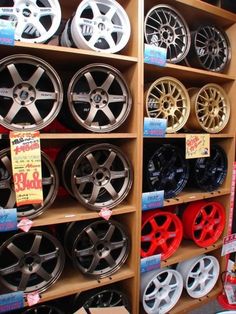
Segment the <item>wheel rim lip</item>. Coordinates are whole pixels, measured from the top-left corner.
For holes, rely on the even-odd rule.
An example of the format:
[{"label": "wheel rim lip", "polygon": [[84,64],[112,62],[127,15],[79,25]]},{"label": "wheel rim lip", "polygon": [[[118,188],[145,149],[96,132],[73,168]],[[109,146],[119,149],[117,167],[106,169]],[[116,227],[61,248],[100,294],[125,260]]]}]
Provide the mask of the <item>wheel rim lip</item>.
[{"label": "wheel rim lip", "polygon": [[173,63],[178,63],[182,61],[187,55],[189,51],[191,43],[191,37],[189,29],[187,24],[185,20],[181,14],[173,7],[169,5],[164,4],[160,4],[151,8],[148,12],[145,17],[144,23],[145,31],[144,30],[145,41],[150,44],[147,36],[146,27],[148,19],[152,12],[153,12],[156,10],[163,8],[166,10],[168,10],[179,18],[179,23],[180,21],[183,26],[186,31],[186,45],[184,51],[175,61],[171,61],[171,59],[167,59],[168,62]]},{"label": "wheel rim lip", "polygon": [[[34,209],[34,207],[27,209],[25,209],[23,213],[17,207],[17,218],[18,220],[24,217],[30,218],[34,218],[40,215],[48,208],[52,205],[56,198],[59,186],[59,180],[58,176],[57,171],[54,165],[47,155],[42,151],[41,152],[42,160],[42,164],[46,165],[47,166],[47,170],[49,169],[50,174],[53,181],[51,185],[54,188],[50,188],[50,190],[46,196],[43,202],[43,205],[36,209]],[[10,150],[11,149],[7,148],[0,151],[0,160],[5,156],[9,157],[10,160]],[[10,182],[11,180],[13,184],[12,174],[10,177]],[[29,207],[27,204],[27,208]],[[7,205],[3,206],[4,207]]]},{"label": "wheel rim lip", "polygon": [[54,312],[49,312],[47,313],[54,314],[62,314],[64,313],[57,308],[53,306],[45,305],[44,304],[42,305],[34,306],[27,310],[22,313],[23,314],[35,314],[39,312],[37,311],[41,309],[45,310],[52,311]]},{"label": "wheel rim lip", "polygon": [[[177,188],[173,191],[173,190],[166,191],[163,187],[164,191],[164,196],[165,198],[169,198],[173,197],[177,195],[183,190],[186,185],[187,181],[189,177],[189,166],[181,152],[176,146],[168,144],[164,144],[157,148],[156,150],[151,156],[148,160],[148,164],[153,161],[154,158],[160,158],[157,156],[167,149],[175,150],[174,151],[177,156],[176,152],[178,153],[178,157],[180,157],[181,163],[183,167],[183,171],[184,177],[179,180],[180,182],[181,183],[177,184]],[[158,190],[153,185],[148,175],[149,174],[149,170],[147,168],[146,175],[149,188],[153,191]],[[159,186],[161,190],[163,183],[162,184],[162,179],[161,177],[161,182]],[[155,170],[157,169],[155,166]]]},{"label": "wheel rim lip", "polygon": [[[73,261],[73,265],[78,269],[85,275],[89,277],[96,278],[104,278],[109,276],[113,274],[119,270],[123,265],[126,261],[129,255],[130,247],[131,243],[127,232],[125,227],[118,222],[114,220],[105,221],[101,220],[97,220],[91,222],[87,225],[81,228],[77,234],[74,240],[73,238],[72,252],[68,251],[69,255]],[[117,230],[117,227],[120,234],[121,234],[123,239],[125,239],[124,247],[122,248],[118,258],[115,260],[115,264],[114,267],[107,267],[101,270],[94,270],[92,273],[87,271],[85,267],[81,265],[81,263],[76,255],[76,250],[78,243],[82,239],[84,232],[87,236],[86,230],[90,229],[94,230],[91,228],[99,224],[108,224],[109,226],[113,225]],[[73,232],[73,230],[76,226],[76,222],[70,225],[66,232],[65,237],[65,244],[69,240],[70,232]],[[100,238],[99,240],[98,242],[100,242]],[[119,259],[118,263],[117,259]],[[107,268],[111,268],[107,270]]]},{"label": "wheel rim lip", "polygon": [[[105,0],[105,5],[110,5],[114,6],[118,9],[117,10],[121,11],[121,17],[119,14],[119,18],[124,24],[125,22],[126,32],[126,36],[123,35],[121,40],[119,42],[113,49],[111,48],[105,49],[97,48],[90,44],[84,37],[79,26],[76,21],[76,20],[80,18],[81,13],[88,5],[91,0],[83,0],[79,5],[77,8],[75,15],[72,19],[71,26],[71,34],[74,42],[76,46],[81,48],[84,49],[88,49],[102,52],[115,53],[121,51],[127,44],[129,40],[131,33],[131,29],[130,22],[125,10],[124,9],[118,2],[109,0]],[[100,4],[98,3],[104,4],[104,2],[100,0],[96,0],[96,3]]]},{"label": "wheel rim lip", "polygon": [[[71,80],[68,87],[67,98],[70,111],[73,117],[82,127],[87,129],[87,130],[100,133],[113,131],[119,127],[124,123],[128,116],[131,110],[132,104],[132,98],[130,90],[123,76],[119,70],[109,65],[101,63],[94,63],[84,67],[75,73],[75,74]],[[121,89],[126,92],[126,98],[127,96],[126,104],[123,104],[123,107],[118,117],[119,121],[113,124],[109,124],[104,126],[90,126],[79,116],[74,107],[74,102],[72,98],[73,97],[72,92],[74,90],[75,86],[82,77],[84,77],[85,73],[99,71],[103,72],[107,72],[109,74],[114,74],[116,81],[118,81],[120,86],[123,85]],[[91,93],[91,89],[90,91],[89,95]],[[121,113],[123,115],[120,117]],[[91,103],[90,104],[92,107]]]},{"label": "wheel rim lip", "polygon": [[[59,76],[53,67],[49,63],[42,59],[32,55],[24,54],[18,54],[14,55],[11,55],[1,59],[0,66],[0,72],[5,69],[8,65],[13,64],[25,64],[23,63],[29,64],[38,68],[39,65],[45,72],[50,79],[51,82],[54,88],[56,84],[56,91],[54,91],[56,98],[54,102],[50,111],[49,115],[42,119],[43,122],[38,124],[34,122],[33,124],[29,125],[26,124],[22,125],[15,123],[8,123],[0,114],[0,124],[10,130],[15,131],[19,131],[24,130],[33,131],[40,130],[48,125],[55,119],[59,112],[62,106],[63,98],[63,89],[61,80]],[[22,83],[29,82],[22,79]],[[15,87],[15,82],[14,85]]]},{"label": "wheel rim lip", "polygon": [[[184,232],[184,237],[192,239],[198,246],[203,247],[207,247],[214,244],[220,237],[224,229],[226,220],[225,213],[225,209],[220,203],[212,201],[211,202],[201,201],[196,201],[198,202],[191,203],[188,205],[183,214],[182,220],[183,224]],[[214,236],[208,237],[208,239],[203,240],[197,239],[194,233],[195,233],[194,226],[196,226],[197,222],[196,221],[199,216],[204,208],[211,206],[217,209],[217,214],[218,212],[220,222],[218,225],[217,229],[215,231]]]},{"label": "wheel rim lip", "polygon": [[[200,26],[196,31],[192,33],[193,40],[192,41],[194,44],[195,58],[196,56],[199,65],[203,68],[207,70],[218,72],[222,72],[228,65],[231,59],[231,51],[230,42],[228,38],[228,37],[224,31],[213,25],[203,25],[205,26]],[[197,37],[200,31],[204,29],[205,28],[210,28],[219,33],[224,40],[226,45],[228,49],[227,50],[226,62],[222,64],[219,68],[220,69],[210,69],[203,64],[200,58],[198,53],[196,52],[197,44]]]},{"label": "wheel rim lip", "polygon": [[[170,226],[173,222],[175,226],[175,230],[170,232],[176,233],[174,238],[173,236],[173,240],[168,249],[165,253],[161,253],[161,259],[164,260],[168,258],[174,254],[178,248],[182,240],[183,234],[183,228],[182,224],[180,220],[175,214],[169,212],[159,211],[159,210],[154,213],[147,213],[144,217],[142,222],[141,233],[147,224],[151,224],[150,220],[160,217],[160,218],[165,217],[170,217],[172,220],[170,224]],[[141,256],[142,258],[155,254],[160,254],[158,251],[159,246],[157,246],[155,251],[153,253],[153,249],[152,248],[152,253],[148,254],[142,247],[142,240],[141,242]],[[146,236],[151,238],[149,242],[153,243],[154,239],[152,238],[156,237],[152,234],[159,231],[161,229],[158,229],[159,225],[157,225],[157,228],[154,233],[153,231],[147,235],[141,236],[145,237]],[[148,251],[151,250],[151,249],[153,245],[151,245],[151,246]],[[167,240],[171,238],[167,238],[166,240]],[[161,233],[161,231],[158,232]]]},{"label": "wheel rim lip", "polygon": [[[199,298],[204,296],[208,294],[214,287],[218,279],[220,269],[218,261],[214,256],[208,255],[202,255],[197,257],[190,260],[185,261],[178,264],[176,269],[180,272],[183,278],[183,283],[186,290],[190,297],[195,298]],[[188,286],[187,284],[190,277],[190,272],[200,261],[206,259],[207,259],[213,262],[214,268],[214,275],[210,283],[208,281],[208,287],[207,287],[202,291],[191,291]]]},{"label": "wheel rim lip", "polygon": [[[183,128],[187,121],[189,117],[190,113],[190,99],[187,90],[183,84],[178,80],[172,77],[162,77],[153,82],[146,92],[145,102],[146,106],[146,112],[149,117],[153,117],[150,114],[148,106],[149,106],[149,98],[154,98],[153,96],[149,96],[151,95],[153,90],[155,90],[157,86],[166,83],[171,83],[176,86],[175,87],[175,88],[180,89],[185,99],[184,101],[185,105],[181,107],[182,111],[181,114],[184,110],[185,112],[184,117],[180,120],[182,121],[174,124],[175,125],[170,125],[170,123],[168,123],[168,117],[172,116],[170,112],[169,115],[167,109],[163,108],[161,108],[158,110],[162,109],[162,115],[163,113],[167,118],[167,125],[166,132],[169,133],[174,133],[178,131]],[[164,97],[169,97],[167,92]],[[175,108],[177,107],[176,103],[178,102],[176,100],[175,104]],[[175,97],[169,96],[173,99]]]},{"label": "wheel rim lip", "polygon": [[[24,237],[30,234],[40,235],[45,237],[51,242],[52,242],[58,253],[57,262],[55,268],[59,268],[58,269],[54,277],[43,285],[42,284],[42,283],[36,285],[36,286],[41,285],[41,287],[36,289],[32,288],[32,285],[30,288],[26,288],[23,292],[27,294],[36,291],[40,293],[45,291],[56,282],[59,278],[64,268],[65,261],[65,257],[63,248],[60,243],[55,237],[48,233],[40,230],[31,230],[26,233],[28,234],[20,233],[16,234],[11,237],[1,244],[0,249],[0,255],[2,250],[16,239],[20,237]],[[11,284],[8,284],[6,280],[5,281],[1,275],[0,277],[0,281],[4,286],[10,290],[14,291],[18,291],[18,287]],[[55,270],[54,268],[53,273]]]},{"label": "wheel rim lip", "polygon": [[[229,120],[230,116],[230,102],[228,96],[222,87],[217,84],[212,83],[204,85],[200,90],[198,90],[196,95],[192,97],[196,98],[192,101],[194,102],[195,116],[201,128],[202,129],[209,133],[218,133],[223,130],[226,126]],[[221,94],[221,99],[224,99],[224,105],[225,109],[224,114],[226,117],[222,123],[216,127],[212,128],[206,127],[201,119],[198,114],[199,108],[198,101],[201,96],[201,94],[205,91],[210,88],[214,89],[218,91],[218,95]]]},{"label": "wheel rim lip", "polygon": [[[109,208],[113,208],[122,202],[127,196],[132,186],[133,180],[133,171],[132,166],[128,158],[124,154],[118,147],[111,144],[103,143],[105,144],[99,144],[91,146],[83,151],[77,158],[75,163],[72,168],[71,175],[71,189],[73,194],[79,202],[89,209],[98,211],[102,208],[105,207]],[[110,150],[116,153],[119,158],[125,166],[124,168],[127,169],[127,176],[124,181],[125,182],[119,192],[124,190],[120,196],[114,201],[109,200],[107,201],[101,202],[97,204],[96,202],[93,204],[86,202],[85,198],[79,193],[77,188],[75,183],[74,185],[74,177],[73,175],[79,167],[79,163],[84,159],[86,155],[92,152],[98,151],[100,150]],[[126,187],[123,187],[125,183]]]},{"label": "wheel rim lip", "polygon": [[161,274],[166,272],[171,273],[173,274],[178,282],[176,291],[175,292],[175,298],[174,302],[165,309],[163,311],[159,309],[159,314],[164,314],[166,313],[174,307],[178,301],[182,293],[183,287],[183,280],[180,274],[180,273],[173,269],[158,269],[160,270],[149,271],[151,272],[144,273],[141,275],[141,279],[140,292],[141,290],[140,296],[143,307],[147,314],[155,314],[157,309],[153,309],[149,307],[146,303],[145,296],[147,291],[149,287],[152,283],[154,279],[161,275]]},{"label": "wheel rim lip", "polygon": [[[57,0],[54,0],[49,2],[50,3],[54,2],[53,3],[53,8],[55,8],[57,14],[54,15],[54,19],[56,23],[55,24],[53,28],[53,21],[52,24],[48,31],[45,30],[45,32],[43,36],[37,37],[30,39],[26,38],[22,38],[17,32],[17,28],[15,34],[16,40],[19,40],[24,42],[39,43],[43,43],[52,37],[56,32],[59,27],[61,20],[61,8],[59,3]],[[13,15],[17,16],[17,21],[19,18],[19,13],[18,16],[16,11]],[[13,4],[13,8],[15,8],[17,7],[16,3],[14,6]],[[26,25],[30,25],[30,22],[24,24]],[[29,0],[30,3],[33,1]]]}]

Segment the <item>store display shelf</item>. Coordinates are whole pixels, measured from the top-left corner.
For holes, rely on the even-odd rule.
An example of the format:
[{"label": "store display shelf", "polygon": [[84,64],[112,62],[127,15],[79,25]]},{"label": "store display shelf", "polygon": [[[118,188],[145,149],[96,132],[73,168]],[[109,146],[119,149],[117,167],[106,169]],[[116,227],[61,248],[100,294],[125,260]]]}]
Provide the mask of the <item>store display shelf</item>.
[{"label": "store display shelf", "polygon": [[107,284],[113,283],[130,278],[134,277],[134,271],[127,266],[125,264],[121,269],[114,274],[108,277],[98,280],[94,279],[84,276],[79,272],[75,270],[72,266],[65,268],[62,275],[58,281],[49,289],[45,292],[41,296],[40,302],[44,302],[74,294],[80,292],[103,286]]},{"label": "store display shelf", "polygon": [[[183,133],[167,134],[166,133],[165,138],[171,139],[180,138],[184,138],[189,134],[194,134],[198,135],[199,134],[204,134],[202,133],[194,133],[188,132],[190,133]],[[226,133],[210,134],[208,133],[210,137],[211,138],[234,138],[234,134],[232,133]],[[158,139],[161,137],[149,136],[144,136],[145,139]],[[208,134],[207,133],[203,133],[206,134]]]},{"label": "store display shelf", "polygon": [[222,246],[222,240],[220,239],[212,245],[209,246],[204,248],[197,246],[193,241],[189,240],[182,240],[180,247],[178,249],[169,259],[162,261],[161,266],[164,267],[179,263],[185,260],[190,259],[196,256],[198,256],[202,254],[207,254],[210,252],[214,251]]},{"label": "store display shelf", "polygon": [[186,203],[199,200],[211,198],[219,196],[226,195],[230,194],[230,188],[220,188],[220,189],[210,192],[205,192],[197,191],[193,189],[186,189],[174,198],[170,199],[166,199],[164,202],[164,206],[175,205],[183,203]]},{"label": "store display shelf", "polygon": [[[71,199],[65,199],[56,201],[53,207],[47,209],[42,215],[38,217],[33,220],[33,227],[63,223],[83,220],[100,218],[99,213],[95,211],[91,211],[83,207],[77,202]],[[135,206],[126,204],[124,202],[112,210],[112,216],[115,215],[125,214],[133,212],[136,210]]]}]

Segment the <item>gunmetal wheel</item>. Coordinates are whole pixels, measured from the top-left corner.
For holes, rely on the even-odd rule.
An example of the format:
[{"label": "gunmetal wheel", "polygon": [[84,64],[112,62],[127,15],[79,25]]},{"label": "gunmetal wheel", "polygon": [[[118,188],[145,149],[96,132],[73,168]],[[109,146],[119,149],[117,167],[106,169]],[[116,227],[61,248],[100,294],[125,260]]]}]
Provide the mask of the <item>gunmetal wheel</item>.
[{"label": "gunmetal wheel", "polygon": [[0,18],[3,19],[16,22],[15,35],[15,39],[18,40],[31,43],[44,43],[54,35],[59,27],[61,20],[61,9],[58,0],[29,0],[25,1],[19,0],[12,0],[8,1],[0,1],[7,4],[0,5]]},{"label": "gunmetal wheel", "polygon": [[190,47],[190,33],[187,24],[184,19],[181,15],[174,7],[164,4],[160,4],[153,7],[146,15],[144,23],[145,39],[148,44],[150,44],[167,49],[167,61],[173,63],[178,63],[184,59],[187,55]]},{"label": "gunmetal wheel", "polygon": [[53,306],[49,305],[39,305],[32,307],[21,314],[63,314],[63,312],[57,308]]},{"label": "gunmetal wheel", "polygon": [[133,170],[130,162],[121,150],[116,146],[105,143],[85,147],[83,146],[73,149],[68,153],[63,165],[62,172],[62,177],[63,183],[71,195],[75,196],[80,203],[91,210],[99,210],[104,207],[113,208],[122,202],[128,194],[131,188],[133,180]]},{"label": "gunmetal wheel", "polygon": [[59,112],[62,104],[63,94],[62,84],[60,78],[52,66],[40,58],[30,55],[17,54],[9,56],[0,60],[0,76],[1,80],[0,87],[0,100],[1,104],[0,109],[0,124],[7,128],[7,129],[19,131],[26,130],[40,130],[52,122]]},{"label": "gunmetal wheel", "polygon": [[189,167],[187,162],[184,156],[180,150],[176,146],[168,144],[164,144],[155,150],[152,156],[148,159],[144,168],[145,173],[144,173],[148,186],[151,191],[157,191],[164,190],[164,198],[170,198],[174,197],[180,193],[186,185],[189,175]]},{"label": "gunmetal wheel", "polygon": [[156,80],[146,91],[145,95],[146,112],[149,118],[156,118],[167,119],[167,126],[166,133],[173,133],[179,131],[186,123],[190,113],[190,99],[187,90],[182,83],[178,80],[172,77],[163,77]]},{"label": "gunmetal wheel", "polygon": [[111,66],[103,64],[90,64],[77,72],[71,80],[68,89],[67,95],[69,108],[72,115],[76,122],[81,126],[93,132],[109,132],[119,127],[125,121],[129,114],[132,102],[130,91],[120,71]]},{"label": "gunmetal wheel", "polygon": [[26,233],[21,233],[15,234],[2,243],[0,247],[0,281],[3,286],[12,291],[23,291],[26,293],[30,293],[34,291],[42,292],[49,288],[53,284],[55,283],[60,276],[64,267],[65,257],[63,248],[58,240],[50,234],[46,232],[37,230],[31,230]]},{"label": "gunmetal wheel", "polygon": [[[52,205],[57,195],[59,184],[59,180],[56,168],[52,162],[45,153],[41,151],[42,180],[43,200],[43,204],[34,204],[24,205],[17,207],[17,215],[18,219],[23,217],[34,218],[39,215],[43,213],[46,209]],[[7,148],[0,151],[0,187],[1,195],[0,206],[4,208],[16,208],[16,200],[13,181],[12,169],[11,164],[10,149]]]},{"label": "gunmetal wheel", "polygon": [[196,31],[192,33],[192,43],[188,57],[188,60],[191,65],[205,69],[210,71],[221,72],[225,69],[229,62],[231,58],[231,52],[230,43],[227,34],[223,31],[213,25],[204,25],[199,27]]},{"label": "gunmetal wheel", "polygon": [[71,257],[76,268],[86,275],[101,278],[109,276],[119,270],[125,262],[129,254],[130,248],[130,241],[127,233],[124,227],[116,221],[94,220],[96,221],[88,221],[85,223],[77,222],[71,223],[67,229],[65,236],[65,246],[70,257]]},{"label": "gunmetal wheel", "polygon": [[191,130],[199,131],[203,129],[204,130],[209,133],[217,133],[223,130],[227,124],[229,120],[230,114],[230,102],[229,98],[227,94],[223,88],[217,84],[210,83],[205,85],[201,89],[195,88],[189,88],[189,93],[191,101],[191,111],[190,116],[186,124],[186,127]]},{"label": "gunmetal wheel", "polygon": [[200,158],[195,159],[191,160],[191,173],[190,177],[191,179],[189,183],[194,186],[196,186],[200,189],[209,192],[218,189],[222,185],[225,180],[227,173],[227,169],[228,165],[227,156],[224,150],[218,145],[214,144],[211,148],[210,157]]}]

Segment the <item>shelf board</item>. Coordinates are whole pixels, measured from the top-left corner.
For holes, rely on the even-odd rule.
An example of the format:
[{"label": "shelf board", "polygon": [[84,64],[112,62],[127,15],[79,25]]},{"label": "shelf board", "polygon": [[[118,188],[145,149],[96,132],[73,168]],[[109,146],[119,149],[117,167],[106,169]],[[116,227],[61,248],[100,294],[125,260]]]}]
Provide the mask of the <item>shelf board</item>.
[{"label": "shelf board", "polygon": [[[184,138],[189,134],[201,134],[203,133],[174,133],[172,134],[166,134],[166,135],[164,138],[160,138],[162,139],[169,138],[167,139]],[[220,133],[216,134],[209,134],[210,136],[210,138],[234,138],[234,133]],[[144,136],[145,139],[161,139],[159,138],[161,137],[151,136]],[[203,134],[208,134],[209,133],[205,133]]]},{"label": "shelf board", "polygon": [[197,86],[209,83],[209,81],[220,84],[234,81],[236,77],[234,76],[221,73],[207,71],[205,70],[189,67],[183,65],[171,64],[168,63],[165,67],[161,67],[156,65],[148,64],[144,63],[144,73],[145,81],[148,85],[148,82],[153,83],[157,79],[164,76],[169,76],[174,77],[179,80],[186,84],[186,87],[193,87],[193,83]]},{"label": "shelf board", "polygon": [[[99,212],[89,210],[81,206],[79,203],[72,199],[62,199],[55,202],[51,208],[46,209],[44,213],[33,220],[33,227],[48,225],[57,224],[82,220],[93,219],[100,218]],[[136,210],[135,206],[127,205],[124,202],[112,210],[112,215],[117,215],[130,213]]]},{"label": "shelf board", "polygon": [[168,199],[164,201],[164,206],[175,205],[179,204],[186,203],[199,200],[206,199],[219,196],[230,194],[230,188],[223,188],[210,192],[195,191],[197,190],[195,189],[186,189],[182,192],[176,197],[171,199]]},{"label": "shelf board", "polygon": [[219,240],[212,245],[205,248],[200,247],[196,245],[193,241],[183,239],[185,240],[182,240],[181,244],[177,250],[170,258],[166,260],[161,262],[161,266],[164,267],[175,264],[194,257],[197,256],[208,253],[215,250],[220,248],[222,245],[222,240],[219,239]]},{"label": "shelf board", "polygon": [[80,292],[103,286],[112,283],[134,277],[134,271],[129,268],[128,266],[124,265],[121,269],[114,274],[108,277],[98,280],[87,277],[83,275],[78,271],[75,270],[72,266],[65,268],[59,280],[53,285],[45,292],[41,296],[40,302],[44,302],[66,296],[74,294]]}]

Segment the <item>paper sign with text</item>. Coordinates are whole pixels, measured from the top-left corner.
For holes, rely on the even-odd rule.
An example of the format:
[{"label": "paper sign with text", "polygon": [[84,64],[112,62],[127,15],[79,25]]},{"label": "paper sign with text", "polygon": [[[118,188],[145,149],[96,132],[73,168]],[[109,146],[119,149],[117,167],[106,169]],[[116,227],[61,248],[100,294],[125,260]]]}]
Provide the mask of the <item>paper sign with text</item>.
[{"label": "paper sign with text", "polygon": [[39,204],[43,202],[42,181],[41,156],[39,131],[35,131],[33,132],[10,132],[11,156],[14,187],[16,195],[16,202],[17,206],[20,206],[30,204]]},{"label": "paper sign with text", "polygon": [[236,252],[236,233],[229,235],[225,237],[224,237],[222,249],[221,254],[223,256],[231,253]]},{"label": "paper sign with text", "polygon": [[144,62],[146,63],[164,67],[166,65],[167,57],[167,49],[165,48],[159,47],[156,45],[155,45],[157,42],[157,38],[153,37],[153,44],[145,44],[144,51]]},{"label": "paper sign with text", "polygon": [[[14,44],[15,32],[15,28],[16,22],[11,20],[8,20],[0,19],[0,44],[4,45],[8,45],[13,46]],[[6,10],[12,10],[12,14],[14,9],[13,7],[11,8],[6,8]],[[4,9],[5,8],[1,9],[4,10]],[[10,13],[8,12],[7,12],[8,14]]]},{"label": "paper sign with text", "polygon": [[148,192],[142,193],[142,209],[143,211],[153,209],[159,208],[163,207],[164,201],[164,190],[160,190],[162,191],[158,191]]},{"label": "paper sign with text", "polygon": [[156,254],[158,255],[154,255],[147,257],[141,259],[141,273],[151,271],[155,269],[160,269],[161,261],[161,254]]},{"label": "paper sign with text", "polygon": [[4,232],[17,230],[17,212],[16,208],[10,209],[4,209],[0,208],[0,232]]},{"label": "paper sign with text", "polygon": [[144,129],[143,133],[144,137],[165,137],[166,133],[167,123],[167,119],[165,119],[149,118],[145,117],[144,120]]},{"label": "paper sign with text", "polygon": [[205,157],[209,157],[210,155],[210,138],[209,134],[186,134],[185,139],[186,149],[185,153],[186,155],[186,159],[199,158]]}]

